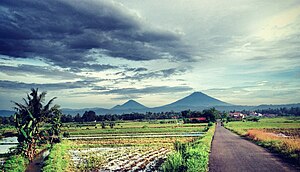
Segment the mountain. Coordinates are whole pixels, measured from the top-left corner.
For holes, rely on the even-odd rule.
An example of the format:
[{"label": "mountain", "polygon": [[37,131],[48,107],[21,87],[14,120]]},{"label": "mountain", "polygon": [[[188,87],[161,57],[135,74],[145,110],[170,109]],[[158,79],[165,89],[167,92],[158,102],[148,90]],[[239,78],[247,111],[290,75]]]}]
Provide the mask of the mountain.
[{"label": "mountain", "polygon": [[8,117],[15,114],[15,111],[5,110],[0,110],[0,116],[7,117]]},{"label": "mountain", "polygon": [[113,110],[135,110],[148,109],[147,107],[133,100],[130,100],[125,103],[121,105],[117,105],[110,109]]},{"label": "mountain", "polygon": [[163,106],[164,107],[206,107],[223,106],[231,106],[231,104],[221,101],[215,98],[209,96],[201,92],[195,92],[191,94],[190,95],[170,104]]}]

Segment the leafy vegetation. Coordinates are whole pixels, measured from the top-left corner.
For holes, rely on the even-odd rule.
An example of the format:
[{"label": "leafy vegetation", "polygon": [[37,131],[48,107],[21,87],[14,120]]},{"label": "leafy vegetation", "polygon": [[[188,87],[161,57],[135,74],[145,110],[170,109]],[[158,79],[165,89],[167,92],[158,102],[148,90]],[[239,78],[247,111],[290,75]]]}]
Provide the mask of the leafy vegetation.
[{"label": "leafy vegetation", "polygon": [[3,170],[6,172],[24,172],[26,169],[27,163],[28,165],[28,160],[22,155],[13,155],[9,157],[6,161],[4,165]]},{"label": "leafy vegetation", "polygon": [[[30,95],[27,94],[27,99],[23,98],[25,104],[24,105],[20,103],[14,102],[16,106],[15,109],[17,111],[15,115],[15,124],[18,134],[18,141],[19,143],[17,151],[22,152],[31,162],[36,154],[36,148],[37,144],[41,144],[45,140],[51,138],[51,143],[53,140],[53,136],[59,134],[59,131],[60,111],[58,110],[59,106],[57,105],[50,107],[51,103],[53,102],[56,97],[52,98],[46,105],[43,105],[46,96],[46,92],[42,92],[41,94],[38,94],[38,89],[32,89]],[[46,131],[41,131],[41,124],[50,120],[53,124],[50,130]],[[46,133],[47,131],[50,137],[47,137]]]},{"label": "leafy vegetation", "polygon": [[181,153],[177,151],[175,153],[171,154],[163,164],[162,166],[162,170],[165,172],[173,172],[184,171],[183,167],[184,169],[183,158],[182,153]]},{"label": "leafy vegetation", "polygon": [[163,164],[162,166],[162,170],[167,172],[168,171],[185,171],[190,172],[203,171],[207,171],[208,169],[208,165],[209,155],[211,144],[215,129],[214,124],[207,132],[204,137],[197,140],[195,142],[182,144],[177,142],[174,145],[176,151],[173,155],[172,153]]}]

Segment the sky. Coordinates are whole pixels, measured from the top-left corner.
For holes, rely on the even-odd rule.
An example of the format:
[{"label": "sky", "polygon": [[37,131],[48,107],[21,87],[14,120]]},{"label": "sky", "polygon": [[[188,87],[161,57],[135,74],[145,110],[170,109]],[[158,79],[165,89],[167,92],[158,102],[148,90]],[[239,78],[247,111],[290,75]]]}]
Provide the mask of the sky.
[{"label": "sky", "polygon": [[55,102],[65,108],[76,108],[99,107],[109,108],[133,99],[149,107],[155,107],[170,103],[190,94],[195,91],[199,91],[228,103],[242,105],[277,104],[300,103],[300,0],[274,0],[270,1],[252,0],[145,0],[53,0],[49,1],[31,0],[0,0],[0,109],[11,109],[13,105],[11,101],[21,102],[31,88],[38,88],[42,91],[47,91],[47,99],[57,96]]}]

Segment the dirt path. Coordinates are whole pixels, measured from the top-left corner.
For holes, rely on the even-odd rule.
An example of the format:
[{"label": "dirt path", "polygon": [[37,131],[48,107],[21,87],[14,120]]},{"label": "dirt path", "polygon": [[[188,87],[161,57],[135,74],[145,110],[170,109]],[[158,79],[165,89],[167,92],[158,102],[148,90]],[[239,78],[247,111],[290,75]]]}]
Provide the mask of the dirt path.
[{"label": "dirt path", "polygon": [[293,166],[285,163],[276,156],[265,149],[250,142],[231,132],[218,124],[216,130],[216,132],[212,144],[212,148],[209,163],[209,171],[214,172],[285,172],[298,171],[300,170]]},{"label": "dirt path", "polygon": [[31,163],[29,163],[25,172],[41,172],[42,166],[43,168],[43,163],[44,159],[49,153],[49,151],[48,150],[44,150],[42,151],[41,151]]}]

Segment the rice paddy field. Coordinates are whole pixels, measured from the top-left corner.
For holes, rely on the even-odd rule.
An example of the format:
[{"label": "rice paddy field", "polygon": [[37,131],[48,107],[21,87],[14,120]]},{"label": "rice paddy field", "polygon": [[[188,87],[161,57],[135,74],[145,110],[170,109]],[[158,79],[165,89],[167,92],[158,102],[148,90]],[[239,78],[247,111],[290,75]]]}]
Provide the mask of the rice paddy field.
[{"label": "rice paddy field", "polygon": [[267,148],[272,151],[276,152],[289,159],[297,164],[300,164],[300,117],[283,117],[279,118],[263,118],[257,122],[241,122],[243,121],[235,122],[230,122],[224,125],[225,127],[233,131],[238,134],[246,137],[252,140],[256,143],[262,146]]},{"label": "rice paddy field", "polygon": [[[63,142],[57,145],[64,148],[57,148],[64,154],[59,156],[64,156],[61,158],[65,161],[66,171],[161,171],[161,166],[170,154],[174,153],[174,142],[187,143],[191,143],[205,135],[204,129],[207,127],[207,123],[194,124],[182,124],[182,122],[166,123],[168,122],[152,121],[139,122],[135,121],[122,121],[120,122],[115,122],[114,128],[110,128],[109,124],[104,128],[102,128],[100,123],[65,124],[61,132],[68,132],[70,136],[63,139]],[[44,171],[48,171],[46,165]],[[51,162],[52,169],[55,168]],[[52,162],[57,158],[53,156],[54,160]]]}]

